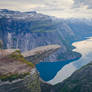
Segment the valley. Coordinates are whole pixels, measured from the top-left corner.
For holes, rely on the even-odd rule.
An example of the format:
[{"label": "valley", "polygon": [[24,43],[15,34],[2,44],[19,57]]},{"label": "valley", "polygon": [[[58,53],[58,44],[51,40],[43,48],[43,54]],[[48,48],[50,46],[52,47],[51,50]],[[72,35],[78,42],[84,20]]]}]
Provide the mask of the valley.
[{"label": "valley", "polygon": [[[90,76],[90,80],[88,79],[87,74],[91,76],[91,69],[92,53],[92,19],[80,19],[74,18],[66,19],[58,18],[42,14],[35,11],[25,12],[16,11],[5,9],[1,9],[0,12],[0,42],[1,40],[3,44],[3,48],[1,45],[0,56],[0,66],[1,64],[0,71],[1,78],[0,85],[0,91],[5,92],[57,92],[74,92],[75,87],[77,91],[78,92],[85,92],[87,86],[88,84],[89,88],[89,92],[90,92],[92,84],[88,81],[91,81],[91,77]],[[2,50],[4,54],[5,52],[5,56],[3,58]],[[83,78],[83,82],[82,79],[79,83],[78,76],[80,80],[81,79]],[[13,52],[16,50],[20,50],[21,51]],[[85,90],[84,91],[83,87],[84,86],[85,86]],[[83,86],[80,83],[84,83]],[[89,83],[86,85],[84,85],[85,83]],[[84,73],[82,78],[82,73]],[[18,75],[16,75],[16,71],[17,73]],[[24,75],[20,75],[21,73]],[[87,73],[89,72],[90,74]]]}]

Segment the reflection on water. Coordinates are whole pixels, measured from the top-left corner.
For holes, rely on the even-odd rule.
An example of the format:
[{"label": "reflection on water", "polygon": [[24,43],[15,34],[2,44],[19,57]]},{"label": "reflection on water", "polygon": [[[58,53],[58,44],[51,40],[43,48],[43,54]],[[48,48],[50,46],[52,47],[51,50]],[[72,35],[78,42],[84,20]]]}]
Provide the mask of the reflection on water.
[{"label": "reflection on water", "polygon": [[61,82],[65,79],[69,77],[72,73],[84,65],[87,64],[92,61],[92,37],[91,37],[86,40],[73,43],[72,45],[76,47],[73,51],[74,51],[78,52],[82,54],[82,57],[78,60],[75,61],[77,62],[73,62],[64,66],[57,74],[52,80],[48,81],[48,83],[55,84],[59,82]]}]

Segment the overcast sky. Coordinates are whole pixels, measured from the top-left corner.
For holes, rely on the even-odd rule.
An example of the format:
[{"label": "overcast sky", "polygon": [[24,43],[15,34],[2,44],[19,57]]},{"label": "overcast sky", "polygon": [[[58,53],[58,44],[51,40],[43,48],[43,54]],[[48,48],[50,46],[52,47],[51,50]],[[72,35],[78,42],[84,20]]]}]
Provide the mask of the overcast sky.
[{"label": "overcast sky", "polygon": [[58,17],[59,17],[63,18],[61,17],[67,18],[71,17],[86,18],[92,18],[92,0],[0,0],[0,8],[3,9],[9,9],[23,11],[28,11],[35,10],[41,13],[42,13]]}]

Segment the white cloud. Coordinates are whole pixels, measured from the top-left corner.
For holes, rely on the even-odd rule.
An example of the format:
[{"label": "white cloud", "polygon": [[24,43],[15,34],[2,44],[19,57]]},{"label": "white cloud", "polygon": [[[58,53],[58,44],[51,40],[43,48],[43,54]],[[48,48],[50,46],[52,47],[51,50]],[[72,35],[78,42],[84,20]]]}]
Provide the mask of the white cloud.
[{"label": "white cloud", "polygon": [[83,6],[89,8],[87,9],[91,9],[92,7],[92,0],[74,0],[74,6],[75,8]]},{"label": "white cloud", "polygon": [[42,13],[51,15],[54,16],[67,18],[65,17],[86,17],[90,18],[91,17],[92,19],[92,8],[91,10],[92,4],[92,0],[15,0],[17,1],[11,0],[0,0],[0,8],[6,8],[15,10],[26,11],[31,10],[35,10]]}]

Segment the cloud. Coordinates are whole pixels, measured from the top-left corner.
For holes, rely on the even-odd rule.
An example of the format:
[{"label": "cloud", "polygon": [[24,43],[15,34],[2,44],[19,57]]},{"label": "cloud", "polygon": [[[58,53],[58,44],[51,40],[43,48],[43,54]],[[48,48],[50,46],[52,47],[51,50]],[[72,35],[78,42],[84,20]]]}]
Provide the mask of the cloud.
[{"label": "cloud", "polygon": [[92,0],[74,0],[74,5],[73,6],[74,8],[85,7],[88,9],[92,9]]},{"label": "cloud", "polygon": [[35,3],[31,0],[25,0],[27,1],[23,0],[15,0],[17,1],[11,0],[6,0],[8,1],[4,0],[3,1],[1,0],[0,1],[0,8],[3,9],[3,8],[10,9],[14,10],[25,11],[33,9],[40,7],[41,7],[45,6],[39,2],[38,4],[37,2]]},{"label": "cloud", "polygon": [[14,10],[25,11],[35,10],[41,13],[47,14],[52,16],[61,17],[92,17],[92,0],[0,0],[0,8],[5,8]]},{"label": "cloud", "polygon": [[8,8],[12,6],[12,8],[16,8],[17,7],[18,8],[19,6],[19,10],[21,7],[21,9],[25,8],[26,9],[32,8],[33,10],[33,8],[39,10],[60,10],[71,7],[71,6],[73,2],[73,0],[14,0],[16,1],[12,0],[2,0],[4,1],[0,0],[0,7],[4,8],[2,7],[8,7]]}]

